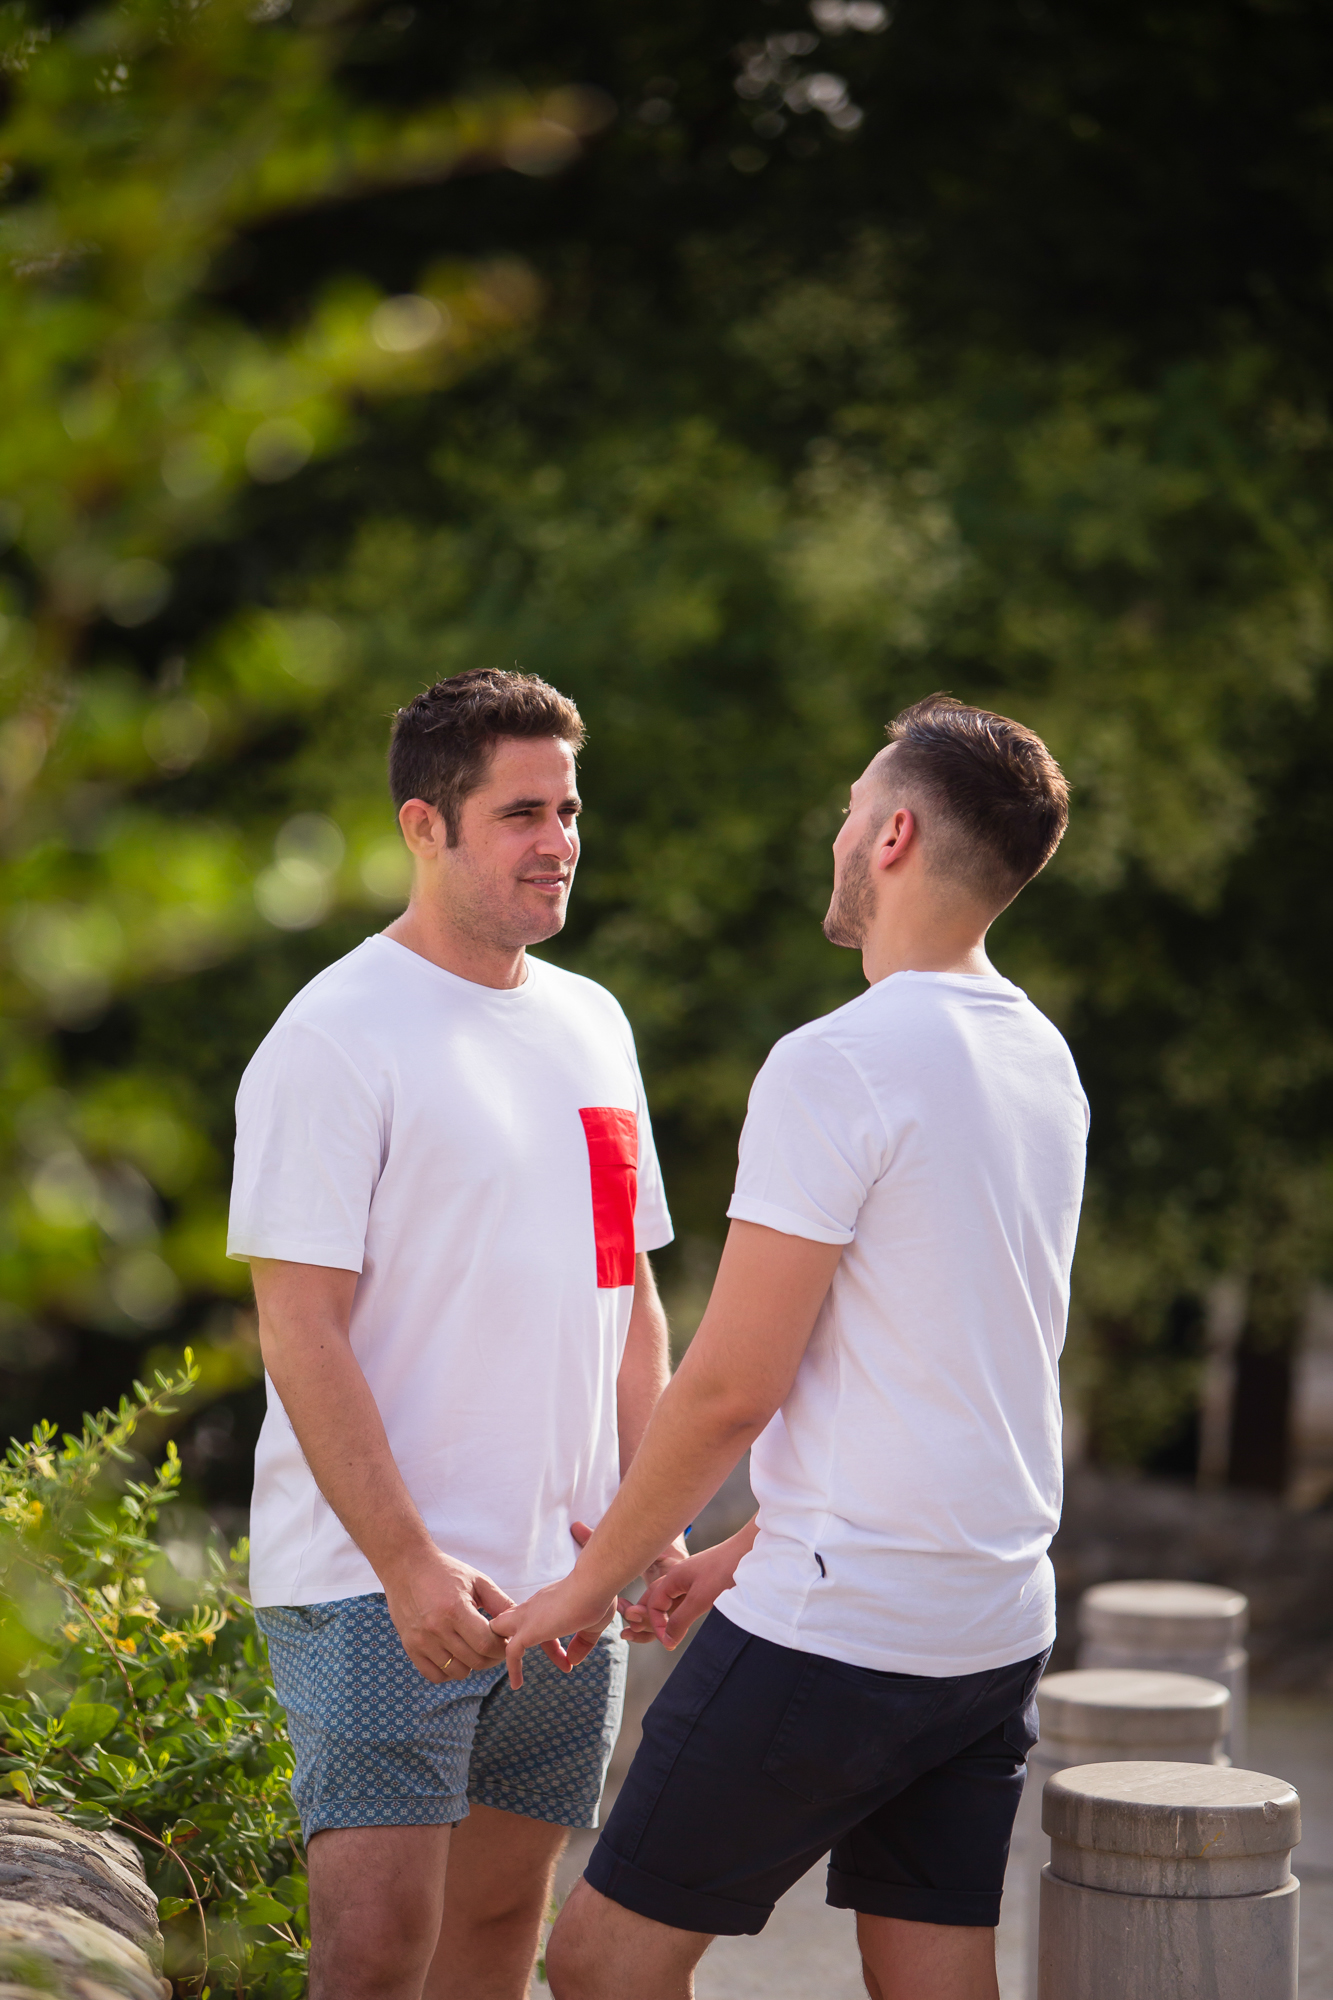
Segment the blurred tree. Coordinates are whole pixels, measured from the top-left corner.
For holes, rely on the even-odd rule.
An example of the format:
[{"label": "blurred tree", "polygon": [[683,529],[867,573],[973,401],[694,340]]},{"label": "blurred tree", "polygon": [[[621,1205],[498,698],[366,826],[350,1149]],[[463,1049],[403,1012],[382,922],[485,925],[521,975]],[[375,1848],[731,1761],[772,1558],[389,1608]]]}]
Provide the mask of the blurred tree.
[{"label": "blurred tree", "polygon": [[[351,102],[332,77],[346,37],[336,24],[292,30],[277,7],[140,0],[59,27],[11,6],[0,21],[8,104],[0,139],[7,198],[0,219],[0,381],[8,418],[0,444],[0,536],[9,552],[0,589],[0,775],[4,788],[0,889],[8,914],[0,1099],[10,1144],[0,1240],[0,1336],[11,1364],[68,1363],[68,1329],[134,1337],[171,1319],[185,1294],[235,1295],[238,1277],[221,1259],[219,1170],[186,1078],[122,1060],[100,1067],[62,1060],[61,1039],[96,1022],[116,995],[229,958],[258,927],[251,834],[243,818],[179,810],[169,782],[205,757],[244,764],[254,740],[295,727],[348,669],[341,636],[327,618],[276,614],[240,594],[206,608],[207,643],[190,665],[162,638],[184,555],[225,540],[242,489],[273,489],[344,440],[374,399],[447,381],[533,310],[535,281],[518,263],[436,264],[412,291],[388,297],[355,275],[318,287],[280,329],[255,329],[219,304],[211,280],[246,229],[296,206],[307,210],[377,188],[576,149],[600,106],[573,91],[546,108],[513,89],[398,116]],[[326,896],[329,828],[294,834],[258,892],[260,910],[312,913]],[[204,1378],[216,1388],[254,1365],[213,1343]],[[124,1352],[80,1370],[75,1393],[98,1395],[97,1376],[127,1368]]]},{"label": "blurred tree", "polygon": [[[572,691],[589,719],[587,854],[561,956],[616,988],[639,1030],[684,1248],[672,1273],[682,1299],[717,1242],[748,1080],[777,1034],[858,990],[859,968],[819,937],[837,808],[893,710],[936,685],[1016,711],[1046,734],[1076,781],[1076,821],[1056,866],[996,929],[996,957],[1070,1033],[1094,1103],[1093,1175],[1079,1268],[1074,1369],[1102,1457],[1187,1464],[1205,1294],[1218,1273],[1253,1274],[1249,1355],[1271,1391],[1237,1398],[1236,1474],[1281,1479],[1285,1373],[1304,1287],[1327,1266],[1328,1074],[1322,764],[1328,750],[1329,431],[1319,357],[1327,337],[1328,60],[1312,11],[1240,4],[930,9],[920,0],[750,0],[625,11],[582,0],[574,8],[390,7],[262,20],[210,4],[187,31],[163,6],[86,17],[14,58],[12,221],[35,245],[56,203],[65,260],[5,277],[25,312],[33,438],[3,483],[25,510],[5,608],[18,646],[10,768],[33,784],[8,833],[17,1038],[9,1074],[17,1163],[5,1266],[14,1421],[115,1392],[130,1356],[113,1341],[196,1337],[215,1393],[243,1379],[219,1237],[232,1092],[244,1060],[293,990],[402,896],[402,859],[381,784],[386,714],[430,676],[515,659]],[[242,1499],[254,1395],[239,1390],[196,1430],[193,1468]],[[97,41],[178,23],[119,79]],[[159,309],[143,282],[164,261],[177,288]],[[148,95],[124,120],[102,74]],[[77,1390],[43,1354],[77,1358]]]}]

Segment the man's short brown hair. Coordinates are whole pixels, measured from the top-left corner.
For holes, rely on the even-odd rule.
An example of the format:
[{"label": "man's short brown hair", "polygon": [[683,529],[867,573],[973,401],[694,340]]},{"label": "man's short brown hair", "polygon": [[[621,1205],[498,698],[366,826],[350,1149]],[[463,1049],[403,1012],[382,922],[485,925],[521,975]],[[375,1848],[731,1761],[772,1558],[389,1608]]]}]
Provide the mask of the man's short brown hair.
[{"label": "man's short brown hair", "polygon": [[1035,732],[1003,716],[970,706],[939,692],[902,711],[885,729],[894,750],[883,781],[895,797],[901,790],[916,803],[929,865],[998,912],[1050,861],[1068,823],[1068,784],[1055,759]]},{"label": "man's short brown hair", "polygon": [[473,669],[447,678],[424,690],[395,714],[389,757],[389,784],[396,809],[412,798],[422,798],[443,815],[450,847],[458,845],[461,809],[466,797],[482,783],[495,745],[501,738],[560,738],[577,753],[586,738],[583,723],[573,702],[536,676],[502,669]]}]

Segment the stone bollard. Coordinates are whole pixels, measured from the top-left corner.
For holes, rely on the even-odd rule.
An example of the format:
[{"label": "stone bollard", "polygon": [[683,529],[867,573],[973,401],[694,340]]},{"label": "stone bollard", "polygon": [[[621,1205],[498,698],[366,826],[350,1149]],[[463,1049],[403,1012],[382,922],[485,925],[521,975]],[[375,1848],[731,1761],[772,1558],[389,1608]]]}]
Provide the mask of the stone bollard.
[{"label": "stone bollard", "polygon": [[1039,2000],[1239,2000],[1297,2000],[1299,1883],[1290,1871],[1290,1851],[1300,1838],[1300,1799],[1286,1781],[1229,1767],[1191,1763],[1115,1762],[1075,1767],[1050,1777],[1044,1790],[1042,1824],[1053,1850],[1041,1882]]},{"label": "stone bollard", "polygon": [[80,1828],[47,1811],[14,1804],[0,1804],[0,1996],[30,1990],[79,2000],[167,2000],[171,1983],[159,1976],[162,1954],[156,1900],[147,1886],[141,1857],[132,1842],[116,1834]]},{"label": "stone bollard", "polygon": [[1165,1580],[1102,1583],[1084,1592],[1077,1612],[1081,1640],[1076,1661],[1079,1668],[1115,1667],[1182,1672],[1221,1682],[1233,1697],[1227,1753],[1234,1763],[1246,1756],[1246,1729],[1248,1656],[1243,1643],[1248,1623],[1248,1599],[1238,1591],[1218,1586]]},{"label": "stone bollard", "polygon": [[1014,1832],[1005,1890],[1020,1907],[1009,1920],[1023,1926],[1025,1972],[1024,1993],[1033,2000],[1037,1992],[1039,1894],[1043,1867],[1051,1857],[1041,1823],[1042,1786],[1052,1774],[1071,1766],[1163,1758],[1202,1764],[1226,1762],[1223,1746],[1230,1706],[1227,1690],[1215,1682],[1185,1675],[1116,1669],[1048,1673],[1036,1690],[1041,1734],[1028,1759],[1028,1772]]}]

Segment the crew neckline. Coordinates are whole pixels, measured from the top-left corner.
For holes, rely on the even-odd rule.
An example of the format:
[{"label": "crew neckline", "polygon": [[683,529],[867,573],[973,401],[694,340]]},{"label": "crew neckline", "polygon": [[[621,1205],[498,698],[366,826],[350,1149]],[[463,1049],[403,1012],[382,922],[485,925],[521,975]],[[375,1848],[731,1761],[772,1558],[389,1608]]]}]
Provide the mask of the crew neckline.
[{"label": "crew neckline", "polygon": [[497,988],[453,972],[382,932],[370,935],[365,941],[370,944],[382,944],[424,969],[428,973],[471,995],[484,996],[499,1004],[513,1006],[528,1000],[539,981],[535,969],[538,962],[525,953],[526,977],[520,985],[512,988]]},{"label": "crew neckline", "polygon": [[876,984],[886,986],[898,978],[937,983],[967,991],[1002,988],[1020,995],[1022,990],[1005,976],[994,970],[985,974],[969,974],[939,971],[926,971],[904,968]]}]

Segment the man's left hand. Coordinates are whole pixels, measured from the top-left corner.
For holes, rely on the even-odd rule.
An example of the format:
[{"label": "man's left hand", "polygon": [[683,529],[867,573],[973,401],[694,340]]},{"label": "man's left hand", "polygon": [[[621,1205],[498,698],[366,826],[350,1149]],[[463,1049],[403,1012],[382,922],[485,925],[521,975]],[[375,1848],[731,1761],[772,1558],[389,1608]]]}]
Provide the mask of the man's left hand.
[{"label": "man's left hand", "polygon": [[[617,1611],[615,1598],[594,1603],[576,1569],[570,1576],[535,1593],[531,1598],[491,1620],[491,1629],[505,1644],[510,1686],[516,1689],[523,1685],[522,1657],[528,1647],[539,1645],[562,1671],[568,1672],[586,1658]],[[566,1646],[561,1635],[573,1634]]]}]

